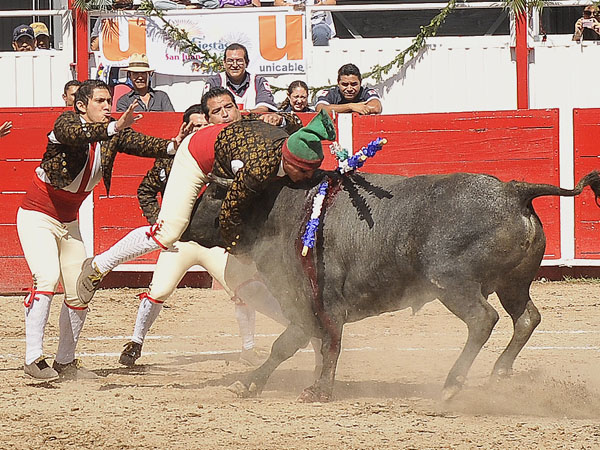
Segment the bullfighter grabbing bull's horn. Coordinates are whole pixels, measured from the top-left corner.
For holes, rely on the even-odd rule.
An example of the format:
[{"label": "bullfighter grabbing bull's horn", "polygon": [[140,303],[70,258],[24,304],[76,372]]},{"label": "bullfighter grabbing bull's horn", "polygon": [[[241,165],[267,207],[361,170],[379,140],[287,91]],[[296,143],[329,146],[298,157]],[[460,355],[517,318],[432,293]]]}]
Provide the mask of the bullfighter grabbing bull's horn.
[{"label": "bullfighter grabbing bull's horn", "polygon": [[[509,376],[515,359],[540,321],[540,314],[529,296],[530,285],[540,266],[545,248],[545,237],[541,223],[532,205],[532,199],[543,196],[577,196],[588,185],[599,198],[600,178],[597,172],[589,173],[571,190],[545,184],[532,184],[518,181],[504,182],[490,175],[461,173],[409,177],[354,173],[349,176],[320,172],[302,187],[292,185],[283,180],[269,187],[247,212],[245,238],[240,241],[238,251],[249,253],[269,288],[279,300],[283,313],[291,323],[274,343],[268,360],[245,379],[230,387],[241,396],[254,396],[261,392],[272,372],[314,336],[321,338],[324,363],[319,379],[301,394],[302,401],[325,401],[331,398],[344,324],[382,313],[410,307],[416,309],[437,298],[468,326],[468,339],[446,380],[442,395],[448,400],[459,391],[475,358],[489,337],[499,315],[486,299],[494,291],[513,321],[514,332],[511,340],[496,362],[492,372],[493,377]],[[322,222],[311,257],[300,257],[301,237],[311,209],[312,200],[324,175],[330,177],[330,188],[321,213]],[[189,232],[204,245],[216,245],[219,237],[213,224],[219,205],[218,196],[206,194],[196,212],[214,210],[212,218],[193,217]],[[213,226],[213,242],[206,231]]]}]

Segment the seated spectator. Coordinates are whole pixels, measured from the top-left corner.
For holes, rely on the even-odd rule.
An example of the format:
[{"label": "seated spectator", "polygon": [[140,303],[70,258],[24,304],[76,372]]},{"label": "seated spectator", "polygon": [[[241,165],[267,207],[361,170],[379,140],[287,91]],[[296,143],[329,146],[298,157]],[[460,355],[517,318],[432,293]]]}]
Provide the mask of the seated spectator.
[{"label": "seated spectator", "polygon": [[11,132],[12,126],[12,122],[10,121],[5,121],[0,127],[0,137],[3,137],[7,135]]},{"label": "seated spectator", "polygon": [[117,102],[117,112],[124,112],[133,103],[138,103],[134,111],[169,111],[173,113],[174,109],[168,96],[165,92],[155,90],[150,87],[150,78],[153,71],[150,67],[147,56],[144,54],[133,53],[130,58],[127,73],[128,79],[132,81],[133,90],[119,98]]},{"label": "seated spectator", "polygon": [[51,50],[50,41],[50,37],[48,29],[45,23],[41,22],[35,22],[30,25],[34,32],[35,39],[36,43],[36,49],[43,50]]},{"label": "seated spectator", "polygon": [[[161,10],[168,10],[179,9],[194,8],[201,7],[191,4],[190,0],[150,0],[155,8]],[[218,5],[219,1],[217,0],[206,0],[207,2],[214,3]],[[217,6],[213,6],[216,8]]]},{"label": "seated spectator", "polygon": [[287,97],[281,104],[279,110],[283,112],[292,112],[296,113],[305,112],[315,112],[308,104],[308,96],[309,92],[307,84],[301,80],[296,80],[290,84],[287,90]]},{"label": "seated spectator", "polygon": [[360,71],[356,65],[350,63],[342,66],[338,71],[337,86],[327,90],[323,90],[317,93],[317,101],[314,109],[318,112],[324,108],[329,115],[333,111],[340,113],[356,112],[362,115],[375,114],[380,114],[382,111],[382,106],[379,95],[375,89],[369,88],[365,88],[361,86],[362,79]]},{"label": "seated spectator", "polygon": [[[336,33],[335,27],[333,21],[332,15],[330,11],[321,11],[317,12],[313,11],[311,18],[312,41],[314,46],[328,46],[331,38],[335,37]],[[336,5],[336,0],[274,0],[274,6],[293,6],[296,8],[301,8],[306,5]]]},{"label": "seated spectator", "polygon": [[28,25],[23,24],[16,27],[13,31],[13,35],[12,46],[14,51],[21,52],[35,51],[35,35],[33,29]]},{"label": "seated spectator", "polygon": [[134,6],[134,0],[112,0],[112,9],[116,10],[121,9],[135,9],[138,7]]},{"label": "seated spectator", "polygon": [[65,84],[62,97],[65,103],[65,106],[70,107],[74,106],[75,100],[75,94],[79,88],[81,82],[77,80],[71,80]]},{"label": "seated spectator", "polygon": [[93,51],[98,51],[99,49],[99,36],[102,28],[103,20],[104,19],[98,18],[95,22],[92,28],[92,30],[90,34],[90,50]]},{"label": "seated spectator", "polygon": [[278,111],[269,85],[264,77],[250,74],[246,69],[249,62],[248,53],[246,47],[238,43],[233,43],[226,48],[224,54],[224,59],[225,71],[208,78],[204,91],[205,93],[213,87],[223,87],[227,89],[234,95],[236,103],[241,111],[258,112]]},{"label": "seated spectator", "polygon": [[596,5],[589,5],[584,8],[582,17],[575,22],[575,29],[572,40],[576,41],[583,40],[600,40],[600,22],[598,16],[600,12]]},{"label": "seated spectator", "polygon": [[260,6],[260,0],[197,0],[194,4],[189,0],[151,0],[155,8],[164,10],[179,9],[183,9],[204,8],[213,9],[225,7],[234,7],[254,5],[255,6]]}]

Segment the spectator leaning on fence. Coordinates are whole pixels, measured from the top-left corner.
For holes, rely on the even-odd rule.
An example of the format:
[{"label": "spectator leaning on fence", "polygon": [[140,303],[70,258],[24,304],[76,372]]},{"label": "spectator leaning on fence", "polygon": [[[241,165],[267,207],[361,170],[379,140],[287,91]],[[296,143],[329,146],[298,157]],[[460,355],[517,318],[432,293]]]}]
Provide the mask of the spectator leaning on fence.
[{"label": "spectator leaning on fence", "polygon": [[308,104],[308,100],[309,90],[307,84],[301,80],[294,80],[289,86],[287,90],[287,96],[280,106],[280,111],[285,112],[301,113],[302,112],[315,112]]},{"label": "spectator leaning on fence", "polygon": [[35,51],[35,35],[33,29],[28,25],[23,24],[18,26],[13,30],[13,34],[12,45],[14,51],[21,52]]},{"label": "spectator leaning on fence", "polygon": [[133,103],[138,103],[134,111],[142,111],[173,112],[174,109],[168,96],[165,92],[152,89],[149,84],[153,71],[150,67],[147,56],[144,54],[135,53],[131,55],[127,69],[127,76],[131,81],[133,86],[133,90],[125,94],[117,100],[117,112],[124,112]]},{"label": "spectator leaning on fence", "polygon": [[365,88],[361,86],[362,79],[360,71],[356,65],[350,63],[344,65],[338,70],[337,85],[330,89],[323,90],[317,93],[317,101],[314,108],[318,112],[324,109],[330,114],[333,111],[340,113],[356,112],[362,115],[375,114],[380,114],[382,111],[382,106],[379,95],[375,89],[369,88]]},{"label": "spectator leaning on fence", "polygon": [[237,104],[240,110],[255,112],[259,112],[278,111],[269,85],[264,77],[250,74],[246,69],[249,62],[248,53],[246,47],[238,43],[233,43],[226,48],[224,54],[224,59],[225,71],[208,78],[204,92],[208,92],[212,87],[223,87],[229,90],[234,96]]}]

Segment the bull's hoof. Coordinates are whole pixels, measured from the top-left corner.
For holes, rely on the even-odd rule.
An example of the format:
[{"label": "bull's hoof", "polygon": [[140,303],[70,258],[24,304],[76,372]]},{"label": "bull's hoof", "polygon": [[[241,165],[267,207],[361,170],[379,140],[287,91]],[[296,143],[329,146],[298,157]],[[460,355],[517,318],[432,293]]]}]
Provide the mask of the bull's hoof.
[{"label": "bull's hoof", "polygon": [[309,387],[305,389],[299,397],[297,401],[304,403],[313,403],[318,402],[325,403],[331,401],[331,395],[322,391],[318,390],[313,390],[315,389]]},{"label": "bull's hoof", "polygon": [[255,383],[251,383],[248,388],[245,384],[238,380],[226,388],[231,392],[232,392],[241,398],[246,398],[255,397],[260,393]]},{"label": "bull's hoof", "polygon": [[512,368],[500,368],[495,370],[494,370],[491,376],[491,380],[494,381],[499,381],[510,377],[514,374]]},{"label": "bull's hoof", "polygon": [[462,387],[455,385],[451,385],[453,386],[448,386],[443,388],[442,393],[442,397],[443,401],[448,401],[455,397],[458,392],[460,392],[461,388]]}]

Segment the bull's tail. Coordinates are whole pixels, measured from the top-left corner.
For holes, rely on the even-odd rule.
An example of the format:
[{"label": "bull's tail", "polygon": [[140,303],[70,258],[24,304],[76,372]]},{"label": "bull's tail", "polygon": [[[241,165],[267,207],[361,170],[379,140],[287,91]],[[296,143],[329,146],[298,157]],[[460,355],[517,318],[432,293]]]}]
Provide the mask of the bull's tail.
[{"label": "bull's tail", "polygon": [[515,187],[525,205],[535,198],[543,196],[569,196],[573,197],[579,195],[587,185],[594,191],[596,204],[600,206],[599,200],[600,196],[600,173],[597,171],[593,171],[583,177],[573,189],[564,189],[553,185],[545,184],[535,184],[513,181]]}]

